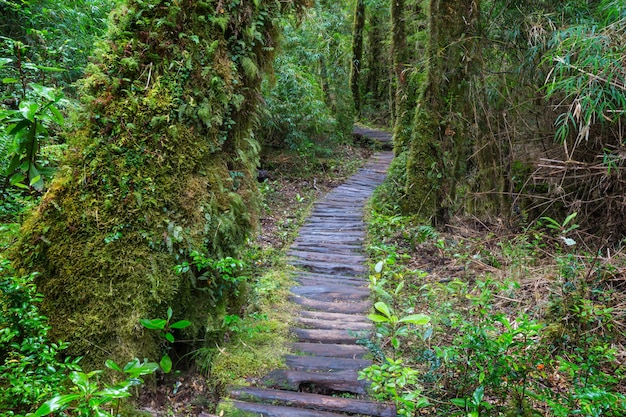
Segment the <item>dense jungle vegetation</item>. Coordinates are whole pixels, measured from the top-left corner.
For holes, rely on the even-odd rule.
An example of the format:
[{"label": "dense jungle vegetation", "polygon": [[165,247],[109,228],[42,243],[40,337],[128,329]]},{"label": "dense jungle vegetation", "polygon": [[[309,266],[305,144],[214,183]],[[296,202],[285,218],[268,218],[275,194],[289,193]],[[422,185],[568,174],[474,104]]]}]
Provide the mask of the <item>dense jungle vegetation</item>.
[{"label": "dense jungle vegetation", "polygon": [[[226,386],[278,367],[289,336],[289,272],[284,253],[314,200],[356,170],[373,150],[351,136],[354,122],[393,131],[395,159],[385,184],[378,189],[368,208],[374,335],[362,341],[376,362],[360,376],[371,381],[374,398],[396,403],[399,416],[626,416],[625,280],[626,200],[624,123],[626,103],[626,4],[621,0],[351,0],[347,2],[288,0],[0,0],[0,416],[63,416],[197,415],[201,411],[214,412]],[[418,313],[431,317],[427,326],[403,325],[402,317]]]}]

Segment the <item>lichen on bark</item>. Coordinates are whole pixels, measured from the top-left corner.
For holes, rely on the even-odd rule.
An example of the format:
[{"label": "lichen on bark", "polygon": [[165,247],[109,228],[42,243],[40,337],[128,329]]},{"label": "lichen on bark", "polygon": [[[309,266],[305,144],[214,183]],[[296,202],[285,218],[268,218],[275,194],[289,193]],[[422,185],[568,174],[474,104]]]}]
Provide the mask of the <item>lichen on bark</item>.
[{"label": "lichen on bark", "polygon": [[[101,366],[104,356],[124,360],[134,356],[157,358],[158,342],[138,325],[139,318],[163,317],[168,306],[178,315],[194,322],[186,337],[202,336],[211,311],[218,308],[199,282],[175,273],[173,267],[187,259],[194,249],[210,257],[235,256],[255,228],[257,144],[252,133],[262,74],[270,68],[277,37],[279,17],[308,5],[302,0],[276,2],[260,0],[208,1],[130,0],[112,12],[110,27],[80,85],[84,102],[68,135],[69,148],[62,168],[39,206],[23,225],[20,240],[11,253],[15,264],[24,272],[41,272],[36,284],[45,297],[42,309],[51,318],[52,336],[71,341],[71,353],[86,356],[85,365]],[[228,304],[228,293],[218,303]]]}]

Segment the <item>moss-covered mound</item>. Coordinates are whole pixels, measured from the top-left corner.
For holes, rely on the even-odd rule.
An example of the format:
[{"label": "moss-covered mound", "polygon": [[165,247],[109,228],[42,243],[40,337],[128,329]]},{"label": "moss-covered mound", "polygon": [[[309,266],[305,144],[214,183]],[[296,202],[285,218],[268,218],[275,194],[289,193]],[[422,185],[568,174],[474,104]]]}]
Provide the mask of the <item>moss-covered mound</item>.
[{"label": "moss-covered mound", "polygon": [[192,320],[191,336],[201,335],[216,303],[207,293],[210,283],[175,273],[173,267],[186,260],[190,251],[197,250],[213,258],[235,254],[255,227],[257,143],[251,133],[262,75],[270,66],[281,16],[305,5],[305,1],[236,0],[224,1],[139,1],[131,0],[112,13],[110,28],[82,82],[84,105],[68,137],[69,149],[65,163],[39,207],[25,223],[20,241],[12,253],[16,265],[24,271],[39,271],[38,288],[45,296],[43,307],[53,325],[53,336],[71,341],[71,353],[85,355],[87,363],[101,366],[102,358],[112,356],[123,361],[133,356],[157,358],[157,341],[138,326],[139,318],[163,317],[168,306],[173,308],[177,317]]}]

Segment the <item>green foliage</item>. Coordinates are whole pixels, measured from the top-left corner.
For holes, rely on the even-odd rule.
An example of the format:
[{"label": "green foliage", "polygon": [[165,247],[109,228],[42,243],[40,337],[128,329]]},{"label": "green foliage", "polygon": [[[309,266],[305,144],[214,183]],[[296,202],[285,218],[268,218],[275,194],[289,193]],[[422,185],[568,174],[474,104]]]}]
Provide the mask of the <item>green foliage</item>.
[{"label": "green foliage", "polygon": [[77,360],[61,360],[61,355],[67,347],[66,343],[51,341],[48,335],[50,329],[47,318],[40,313],[38,305],[42,298],[33,282],[36,274],[25,276],[18,276],[5,259],[0,264],[0,388],[3,393],[0,397],[0,413],[3,417],[12,416],[19,416],[30,410],[33,405],[48,397],[64,390],[62,383],[68,371],[78,369]]},{"label": "green foliage", "polygon": [[0,133],[2,133],[1,141],[9,144],[7,155],[9,162],[0,178],[5,178],[5,184],[31,190],[44,191],[44,179],[50,179],[54,169],[44,166],[40,158],[40,149],[42,145],[49,141],[49,129],[54,126],[63,126],[64,118],[57,107],[63,98],[63,94],[55,89],[30,82],[22,98],[14,100],[16,109],[0,109]]},{"label": "green foliage", "polygon": [[[201,288],[207,295],[213,303],[218,303],[220,299],[231,293],[238,296],[242,285],[248,280],[248,265],[243,261],[229,256],[215,260],[197,251],[192,251],[190,255],[192,259],[191,263],[185,262],[175,266],[174,269],[177,274],[184,274],[189,277],[195,287]],[[200,287],[200,283],[206,284]]]},{"label": "green foliage", "polygon": [[565,143],[571,136],[570,132],[575,131],[577,138],[567,157],[572,155],[578,143],[588,140],[592,127],[595,123],[615,125],[624,120],[624,109],[626,105],[626,85],[624,81],[626,70],[622,59],[626,50],[626,40],[623,35],[626,28],[626,18],[623,13],[623,2],[613,0],[602,1],[594,18],[555,32],[544,59],[553,65],[546,83],[546,98],[558,97],[563,102],[562,111],[556,121],[556,139]]},{"label": "green foliage", "polygon": [[266,146],[290,149],[305,158],[329,157],[330,148],[329,144],[350,140],[353,121],[353,112],[348,81],[349,73],[350,27],[346,19],[348,14],[345,4],[318,2],[298,25],[285,21],[284,40],[280,55],[276,58],[276,65],[273,77],[264,83],[265,104],[260,122],[260,140]]},{"label": "green foliage", "polygon": [[87,373],[80,371],[72,371],[69,375],[69,379],[73,385],[69,388],[69,393],[55,396],[43,404],[33,413],[29,413],[26,417],[41,417],[60,412],[65,416],[90,417],[121,417],[120,409],[122,404],[120,400],[130,397],[132,389],[143,384],[141,376],[153,374],[158,368],[157,364],[146,361],[142,362],[135,358],[122,368],[112,360],[106,360],[106,368],[122,373],[124,379],[112,385],[102,383],[99,378],[103,371],[98,370]]},{"label": "green foliage", "polygon": [[421,397],[421,388],[419,384],[418,371],[410,367],[403,366],[402,359],[395,360],[391,358],[386,358],[380,365],[376,364],[370,366],[359,372],[359,379],[366,379],[371,382],[371,388],[374,398],[381,401],[392,401],[396,404],[398,416],[404,416],[409,417],[415,415],[415,410],[429,405],[428,399]]},{"label": "green foliage", "polygon": [[180,320],[170,323],[174,312],[170,306],[167,311],[167,319],[140,319],[139,321],[141,325],[147,329],[158,331],[159,337],[168,343],[164,353],[159,363],[160,368],[164,373],[168,373],[172,370],[173,364],[171,357],[167,352],[171,347],[169,346],[175,342],[175,338],[173,334],[173,330],[180,329],[184,329],[190,326],[192,323],[187,320]]}]

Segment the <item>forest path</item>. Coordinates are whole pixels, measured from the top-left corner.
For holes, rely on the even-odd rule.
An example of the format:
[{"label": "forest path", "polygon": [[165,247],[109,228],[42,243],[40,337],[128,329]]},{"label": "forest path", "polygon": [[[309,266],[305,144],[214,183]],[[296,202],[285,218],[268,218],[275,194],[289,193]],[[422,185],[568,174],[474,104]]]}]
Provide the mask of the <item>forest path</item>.
[{"label": "forest path", "polygon": [[[229,395],[237,409],[253,414],[269,417],[325,417],[352,415],[388,417],[396,417],[395,406],[367,400],[367,381],[358,380],[358,371],[372,364],[370,360],[363,359],[368,350],[356,343],[357,339],[372,331],[372,323],[366,316],[372,307],[368,285],[366,255],[362,252],[367,228],[363,220],[365,204],[376,187],[382,183],[393,157],[391,151],[382,151],[374,154],[362,169],[315,204],[314,208],[288,252],[290,263],[298,269],[293,279],[300,285],[291,288],[292,301],[300,307],[291,331],[297,341],[291,346],[293,353],[285,358],[288,369],[278,369],[263,378],[260,387],[237,387],[230,390]],[[392,147],[391,134],[362,127],[355,127],[354,134],[363,138],[380,142],[384,150]]]}]

